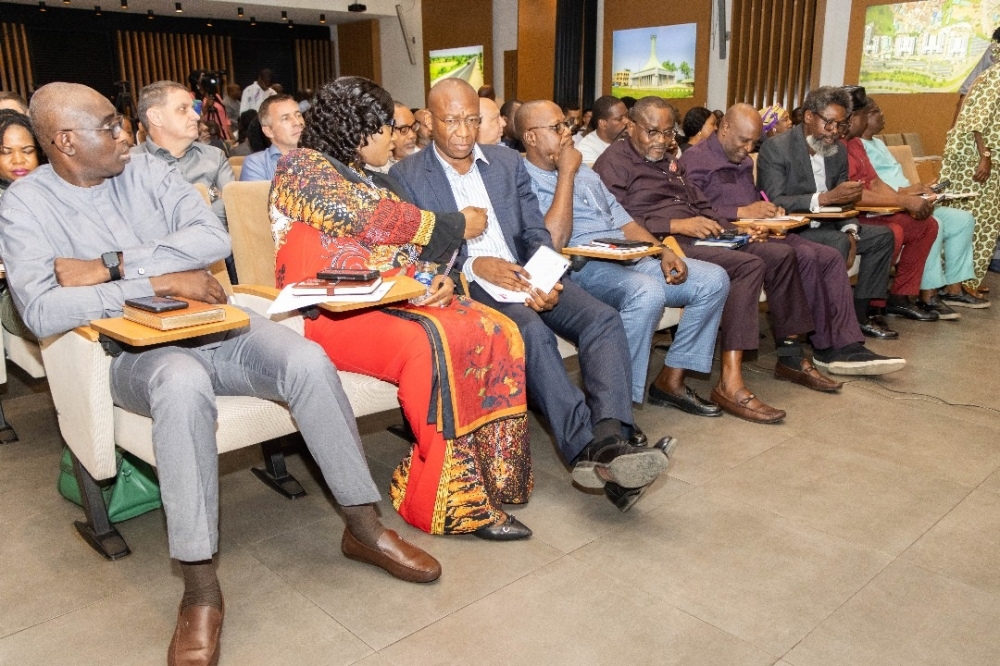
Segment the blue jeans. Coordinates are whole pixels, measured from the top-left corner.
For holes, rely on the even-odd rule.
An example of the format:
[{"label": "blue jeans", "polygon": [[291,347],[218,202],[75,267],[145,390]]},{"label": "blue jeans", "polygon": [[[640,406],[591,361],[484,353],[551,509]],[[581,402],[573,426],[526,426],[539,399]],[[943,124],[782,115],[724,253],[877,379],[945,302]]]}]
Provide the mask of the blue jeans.
[{"label": "blue jeans", "polygon": [[659,259],[645,258],[633,264],[609,261],[588,261],[581,271],[573,273],[573,280],[598,299],[618,310],[625,328],[632,368],[632,401],[641,404],[644,400],[652,334],[666,307],[683,307],[684,311],[675,337],[665,360],[665,366],[705,373],[710,371],[718,328],[729,289],[729,280],[725,270],[715,264],[688,258],[684,259],[688,268],[688,279],[681,285],[666,284]]}]

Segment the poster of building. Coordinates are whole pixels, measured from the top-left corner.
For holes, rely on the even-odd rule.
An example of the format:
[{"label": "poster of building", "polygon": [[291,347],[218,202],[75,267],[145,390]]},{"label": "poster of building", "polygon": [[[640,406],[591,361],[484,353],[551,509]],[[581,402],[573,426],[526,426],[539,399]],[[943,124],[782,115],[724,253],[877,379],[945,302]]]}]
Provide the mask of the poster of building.
[{"label": "poster of building", "polygon": [[612,76],[612,95],[619,97],[630,96],[637,98],[651,95],[672,98],[682,98],[693,97],[694,90],[696,38],[696,23],[683,24],[615,31],[613,35]]}]

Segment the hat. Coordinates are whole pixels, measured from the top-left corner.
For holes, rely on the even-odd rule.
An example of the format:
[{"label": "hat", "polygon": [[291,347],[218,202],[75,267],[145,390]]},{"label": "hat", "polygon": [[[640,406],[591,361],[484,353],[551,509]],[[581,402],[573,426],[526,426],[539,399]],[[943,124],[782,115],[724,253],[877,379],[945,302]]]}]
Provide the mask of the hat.
[{"label": "hat", "polygon": [[867,97],[865,87],[861,86],[845,86],[844,90],[850,95],[852,103],[852,111],[860,111],[865,109],[869,104],[871,100]]},{"label": "hat", "polygon": [[774,129],[783,116],[787,114],[786,110],[779,104],[774,104],[759,111],[762,117],[763,129],[766,134]]}]

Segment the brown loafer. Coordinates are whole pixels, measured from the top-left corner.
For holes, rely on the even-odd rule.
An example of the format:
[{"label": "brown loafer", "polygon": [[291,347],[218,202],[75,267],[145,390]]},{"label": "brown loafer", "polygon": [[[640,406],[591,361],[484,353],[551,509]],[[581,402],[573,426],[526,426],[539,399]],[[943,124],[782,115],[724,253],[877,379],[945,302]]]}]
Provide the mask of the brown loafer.
[{"label": "brown loafer", "polygon": [[217,666],[220,655],[220,637],[224,614],[224,604],[221,610],[211,606],[193,605],[179,611],[174,634],[168,649],[168,666]]},{"label": "brown loafer", "polygon": [[786,412],[774,408],[764,403],[745,387],[740,388],[731,399],[722,394],[718,387],[714,387],[711,393],[711,400],[717,404],[727,413],[750,422],[770,424],[779,422],[785,418]]},{"label": "brown loafer", "polygon": [[814,390],[825,392],[834,392],[842,388],[843,383],[834,380],[820,373],[808,359],[802,358],[800,370],[795,370],[780,362],[776,363],[774,370],[774,379],[793,382],[807,387]]},{"label": "brown loafer", "polygon": [[369,547],[357,540],[346,528],[342,540],[342,551],[346,557],[373,565],[383,569],[392,575],[407,582],[424,583],[432,582],[440,577],[442,570],[439,562],[423,550],[406,541],[393,530],[385,530],[378,540],[376,549]]}]

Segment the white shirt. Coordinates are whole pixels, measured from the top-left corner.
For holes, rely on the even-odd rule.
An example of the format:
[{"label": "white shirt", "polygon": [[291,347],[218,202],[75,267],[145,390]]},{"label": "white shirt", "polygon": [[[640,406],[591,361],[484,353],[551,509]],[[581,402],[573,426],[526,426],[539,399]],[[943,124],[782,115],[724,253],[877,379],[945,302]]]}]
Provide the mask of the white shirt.
[{"label": "white shirt", "polygon": [[434,154],[441,164],[459,210],[472,206],[487,209],[487,225],[484,233],[477,237],[465,241],[468,255],[462,269],[468,281],[472,282],[478,279],[472,269],[474,258],[487,256],[500,258],[514,264],[519,263],[507,244],[484,183],[478,168],[478,162],[489,163],[478,144],[474,144],[474,159],[472,167],[465,175],[459,173],[443,159],[435,146]]},{"label": "white shirt", "polygon": [[265,92],[256,81],[245,88],[242,94],[240,108],[240,114],[251,109],[258,110],[264,99],[277,94],[273,89],[268,88]]},{"label": "white shirt", "polygon": [[[821,207],[819,203],[819,194],[829,191],[826,183],[825,158],[821,155],[817,153],[811,155],[810,159],[816,186],[816,193],[811,196],[810,207],[811,212],[819,212]],[[840,231],[852,230],[857,231],[859,226],[851,221],[841,226]],[[820,221],[814,219],[810,221],[810,228],[817,228],[821,225]]]},{"label": "white shirt", "polygon": [[576,146],[583,156],[583,163],[591,167],[600,156],[610,145],[602,140],[598,135],[596,130],[583,137],[576,145]]}]

